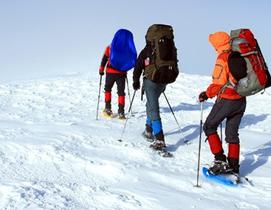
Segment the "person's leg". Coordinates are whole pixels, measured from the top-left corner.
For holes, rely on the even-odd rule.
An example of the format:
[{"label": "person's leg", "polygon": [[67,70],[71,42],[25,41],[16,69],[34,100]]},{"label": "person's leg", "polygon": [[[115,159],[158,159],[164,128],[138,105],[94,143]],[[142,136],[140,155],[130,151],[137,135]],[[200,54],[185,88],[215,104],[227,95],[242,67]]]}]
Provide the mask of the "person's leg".
[{"label": "person's leg", "polygon": [[150,117],[148,115],[146,119],[145,129],[143,133],[143,136],[149,141],[153,141],[154,137],[153,135],[152,122]]},{"label": "person's leg", "polygon": [[232,101],[231,105],[232,109],[232,113],[233,114],[228,117],[227,117],[225,133],[226,134],[226,138],[225,139],[228,144],[228,157],[227,157],[230,168],[236,173],[239,173],[239,166],[240,146],[239,134],[238,132],[240,123],[246,108],[246,103],[245,99],[241,99],[236,101]]},{"label": "person's leg", "polygon": [[211,151],[214,156],[215,160],[226,161],[226,157],[224,153],[221,141],[217,133],[217,129],[220,123],[225,119],[229,112],[228,108],[226,105],[226,101],[222,99],[221,100],[215,103],[204,124],[203,129],[207,137],[210,148]]},{"label": "person's leg", "polygon": [[[166,85],[157,84],[147,79],[144,80],[144,85],[147,101],[146,106],[147,116],[151,119],[154,135],[158,134],[162,129],[161,124],[162,123],[158,123],[155,121],[161,121],[160,115],[159,104],[159,98],[161,94],[165,89]],[[154,126],[153,124],[154,122]]]},{"label": "person's leg", "polygon": [[111,91],[114,84],[114,76],[112,74],[108,74],[107,72],[105,80],[105,88],[104,86],[105,94],[105,110],[111,111],[111,115],[112,114],[111,107]]},{"label": "person's leg", "polygon": [[118,77],[116,81],[117,85],[118,97],[118,113],[124,116],[125,100],[125,83],[126,75],[124,75],[120,74],[119,76],[118,74]]},{"label": "person's leg", "polygon": [[160,116],[159,103],[159,98],[161,94],[165,89],[166,85],[157,84],[149,80],[145,79],[144,82],[144,86],[147,99],[146,110],[147,108],[147,116],[151,119],[152,131],[156,141],[156,143],[158,143],[163,147],[165,146],[164,139],[164,135],[162,127],[162,124]]},{"label": "person's leg", "polygon": [[240,144],[238,143],[229,143],[228,146],[228,158],[227,156],[228,162],[230,167],[234,173],[239,173],[239,169],[240,165],[239,164],[240,148]]}]

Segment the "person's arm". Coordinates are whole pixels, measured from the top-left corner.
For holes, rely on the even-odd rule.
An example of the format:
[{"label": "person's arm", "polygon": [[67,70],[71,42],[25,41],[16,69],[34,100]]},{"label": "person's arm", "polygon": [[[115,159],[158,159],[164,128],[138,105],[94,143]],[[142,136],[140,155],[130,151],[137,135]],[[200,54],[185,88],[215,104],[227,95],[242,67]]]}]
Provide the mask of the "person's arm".
[{"label": "person's arm", "polygon": [[139,55],[137,59],[135,67],[133,73],[133,86],[135,90],[140,88],[140,77],[145,67],[144,61],[146,58],[146,48],[144,48]]},{"label": "person's arm", "polygon": [[103,75],[104,73],[105,66],[107,65],[109,58],[109,56],[110,50],[109,45],[106,49],[102,59],[101,64],[99,70],[100,75]]}]

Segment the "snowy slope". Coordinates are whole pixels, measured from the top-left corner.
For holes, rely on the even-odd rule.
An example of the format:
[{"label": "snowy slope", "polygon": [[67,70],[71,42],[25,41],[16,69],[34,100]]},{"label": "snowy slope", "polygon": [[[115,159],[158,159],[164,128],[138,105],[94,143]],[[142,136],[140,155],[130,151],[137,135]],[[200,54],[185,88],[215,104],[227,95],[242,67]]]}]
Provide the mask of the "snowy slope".
[{"label": "snowy slope", "polygon": [[[252,185],[245,184],[237,188],[230,188],[209,182],[201,176],[200,181],[201,188],[194,187],[196,179],[200,113],[200,106],[197,101],[197,94],[208,86],[210,78],[197,75],[181,74],[175,84],[167,87],[166,93],[181,127],[180,131],[165,100],[161,95],[161,114],[167,143],[170,151],[174,154],[174,158],[163,158],[148,149],[149,144],[141,136],[145,122],[145,100],[140,102],[140,95],[137,91],[132,109],[133,115],[127,122],[127,126],[123,138],[119,141],[124,125],[124,121],[103,119],[95,120],[96,114],[98,87],[98,76],[72,75],[51,79],[45,79],[0,85],[0,209],[80,209],[117,210],[138,209],[174,210],[183,209],[216,209],[227,210],[234,209],[261,210],[270,209],[271,201],[271,180],[270,173],[271,161],[270,157],[271,151],[271,93],[268,89],[263,95],[259,94],[248,98],[247,110],[242,122],[240,131],[241,147],[241,173],[252,180]],[[213,161],[203,134],[201,164],[206,165]],[[204,118],[206,117],[213,104],[212,99],[204,104]],[[116,98],[116,91],[114,87],[113,96],[113,111],[117,111]],[[130,95],[133,95],[131,73],[129,73]],[[105,106],[101,96],[100,111]],[[127,103],[129,98],[127,93]]]}]

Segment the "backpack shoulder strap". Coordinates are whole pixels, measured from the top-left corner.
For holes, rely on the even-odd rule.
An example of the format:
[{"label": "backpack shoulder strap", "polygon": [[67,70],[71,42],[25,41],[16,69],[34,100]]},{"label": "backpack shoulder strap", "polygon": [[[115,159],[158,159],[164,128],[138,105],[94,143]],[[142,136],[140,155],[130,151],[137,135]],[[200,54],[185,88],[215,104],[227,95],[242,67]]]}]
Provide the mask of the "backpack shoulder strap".
[{"label": "backpack shoulder strap", "polygon": [[224,51],[218,55],[218,59],[220,59],[226,62],[228,61],[228,57],[229,57],[231,51],[229,50],[225,50],[227,51]]}]

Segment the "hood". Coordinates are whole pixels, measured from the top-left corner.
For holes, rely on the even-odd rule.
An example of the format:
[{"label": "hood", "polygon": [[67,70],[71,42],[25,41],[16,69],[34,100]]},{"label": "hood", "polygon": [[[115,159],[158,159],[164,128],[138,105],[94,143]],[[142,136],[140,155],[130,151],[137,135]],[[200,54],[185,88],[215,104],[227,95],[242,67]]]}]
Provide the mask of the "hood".
[{"label": "hood", "polygon": [[216,32],[214,33],[209,35],[209,41],[213,46],[218,53],[220,53],[222,52],[230,49],[230,38],[229,34],[228,34],[225,32]]}]

